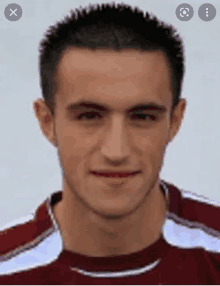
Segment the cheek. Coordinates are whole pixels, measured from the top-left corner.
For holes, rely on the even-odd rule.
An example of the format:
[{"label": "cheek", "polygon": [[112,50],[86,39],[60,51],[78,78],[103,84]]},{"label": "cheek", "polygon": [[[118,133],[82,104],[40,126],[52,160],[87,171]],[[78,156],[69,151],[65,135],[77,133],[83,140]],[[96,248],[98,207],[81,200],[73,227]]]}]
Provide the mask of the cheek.
[{"label": "cheek", "polygon": [[65,150],[70,153],[71,151],[71,154],[82,154],[88,150],[86,149],[90,149],[92,145],[94,140],[92,140],[92,134],[88,134],[82,130],[81,129],[72,127],[67,125],[61,131],[59,134],[59,141],[61,146],[65,146]]},{"label": "cheek", "polygon": [[152,166],[154,170],[154,168],[159,168],[163,160],[164,154],[166,149],[167,143],[168,133],[169,135],[168,128],[166,122],[159,127],[161,128],[156,128],[147,134],[147,136],[137,136],[136,141],[137,146],[138,146],[139,150],[142,150],[143,158],[143,163],[147,166],[148,164]]},{"label": "cheek", "polygon": [[148,174],[151,175],[158,173],[161,168],[163,164],[163,160],[165,153],[165,144],[161,145],[161,143],[155,144],[149,144],[143,153],[143,161],[144,167]]},{"label": "cheek", "polygon": [[145,159],[148,158],[153,162],[157,162],[160,161],[163,156],[165,149],[166,144],[165,143],[161,138],[156,138],[158,139],[144,140],[144,145],[145,147],[143,151],[143,156],[144,154]]},{"label": "cheek", "polygon": [[60,147],[62,150],[63,157],[68,170],[71,170],[75,172],[79,175],[83,173],[85,169],[88,164],[88,159],[90,155],[97,143],[97,139],[94,136],[94,134],[89,135],[84,132],[77,130],[79,129],[72,128],[68,128],[66,127],[63,131],[60,137]]},{"label": "cheek", "polygon": [[168,133],[168,128],[166,122],[165,123],[155,127],[155,128],[150,129],[138,134],[136,131],[133,137],[136,145],[143,153],[156,154],[161,152],[166,144],[169,132]]}]

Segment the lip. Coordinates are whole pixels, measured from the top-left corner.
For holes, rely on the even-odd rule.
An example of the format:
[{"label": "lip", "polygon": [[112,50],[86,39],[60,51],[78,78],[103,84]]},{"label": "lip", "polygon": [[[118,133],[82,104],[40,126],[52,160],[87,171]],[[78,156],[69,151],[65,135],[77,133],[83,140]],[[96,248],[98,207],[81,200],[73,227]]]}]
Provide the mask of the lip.
[{"label": "lip", "polygon": [[140,171],[132,172],[97,172],[94,171],[90,172],[90,173],[99,177],[108,178],[120,179],[123,178],[131,177],[139,173],[140,173]]}]

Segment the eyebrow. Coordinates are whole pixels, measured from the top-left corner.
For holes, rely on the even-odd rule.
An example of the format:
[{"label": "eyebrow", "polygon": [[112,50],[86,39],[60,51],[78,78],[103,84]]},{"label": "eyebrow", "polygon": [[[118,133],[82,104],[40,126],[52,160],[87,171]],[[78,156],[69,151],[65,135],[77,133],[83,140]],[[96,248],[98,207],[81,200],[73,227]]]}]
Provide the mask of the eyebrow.
[{"label": "eyebrow", "polygon": [[[107,111],[111,109],[109,107],[105,105],[101,105],[98,103],[93,101],[83,100],[75,103],[71,103],[65,108],[68,110],[76,110],[88,108],[89,109],[93,109],[101,111]],[[158,111],[161,113],[165,113],[167,110],[166,106],[153,102],[144,102],[127,109],[126,108],[126,112],[132,112],[140,110],[149,110]]]}]

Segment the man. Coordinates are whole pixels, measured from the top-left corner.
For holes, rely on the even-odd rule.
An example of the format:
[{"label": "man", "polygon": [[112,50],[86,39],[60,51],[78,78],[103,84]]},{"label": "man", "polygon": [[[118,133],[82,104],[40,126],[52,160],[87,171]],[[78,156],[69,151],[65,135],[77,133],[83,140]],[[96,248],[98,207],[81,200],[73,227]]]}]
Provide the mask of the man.
[{"label": "man", "polygon": [[53,193],[36,211],[34,217],[13,227],[3,229],[1,233],[1,244],[0,284],[170,284],[220,284],[220,254],[220,224],[214,219],[220,215],[220,208],[201,200],[198,196],[180,190],[175,186],[160,179],[159,175],[162,167],[166,149],[180,129],[186,107],[186,100],[180,97],[184,68],[183,54],[180,37],[174,36],[173,27],[161,26],[156,18],[150,19],[148,13],[145,18],[142,13],[125,5],[114,6],[104,5],[92,10],[85,16],[79,14],[77,21],[74,15],[50,29],[41,45],[40,55],[41,83],[44,100],[39,99],[34,102],[34,110],[42,131],[51,144],[57,148],[63,177],[63,190]]}]

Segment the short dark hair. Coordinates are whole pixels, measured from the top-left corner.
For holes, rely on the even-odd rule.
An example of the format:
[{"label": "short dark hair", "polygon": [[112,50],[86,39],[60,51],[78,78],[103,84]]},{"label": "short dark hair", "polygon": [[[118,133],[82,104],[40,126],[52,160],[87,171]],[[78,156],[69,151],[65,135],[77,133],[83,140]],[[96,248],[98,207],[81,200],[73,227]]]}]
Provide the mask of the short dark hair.
[{"label": "short dark hair", "polygon": [[164,52],[171,68],[173,95],[173,109],[179,101],[182,89],[182,84],[185,71],[184,50],[182,39],[173,26],[158,20],[157,17],[146,12],[146,14],[137,7],[132,7],[123,3],[116,5],[114,3],[102,4],[90,5],[84,8],[75,9],[70,11],[71,15],[58,22],[54,25],[49,27],[40,43],[39,49],[40,83],[43,97],[53,116],[55,109],[56,78],[58,61],[67,48],[72,47],[82,47],[87,48],[93,51],[98,48],[106,48],[118,51],[125,49],[134,49],[142,51],[159,50]]}]

